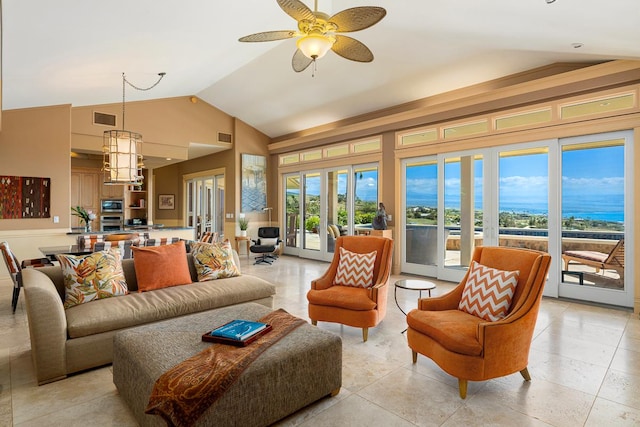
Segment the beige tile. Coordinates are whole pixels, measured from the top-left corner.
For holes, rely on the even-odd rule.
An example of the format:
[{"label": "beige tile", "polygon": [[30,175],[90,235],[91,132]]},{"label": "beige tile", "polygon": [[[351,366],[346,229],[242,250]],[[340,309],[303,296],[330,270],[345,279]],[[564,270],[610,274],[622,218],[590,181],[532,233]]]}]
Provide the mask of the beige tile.
[{"label": "beige tile", "polygon": [[330,407],[338,403],[352,394],[349,390],[342,388],[337,396],[331,397],[326,397],[304,408],[284,419],[274,424],[274,426],[281,427],[285,427],[298,426],[304,423]]},{"label": "beige tile", "polygon": [[21,423],[51,414],[59,409],[62,401],[66,407],[72,407],[95,399],[114,394],[116,389],[112,381],[112,375],[107,367],[72,376],[64,380],[40,386],[29,384],[19,385],[12,388],[12,396],[14,408],[14,423]]},{"label": "beige tile", "polygon": [[439,426],[463,406],[464,402],[459,396],[457,388],[422,375],[408,369],[401,368],[393,372],[360,391],[358,395],[392,412],[400,417],[420,426]]},{"label": "beige tile", "polygon": [[57,406],[58,410],[43,416],[30,419],[26,421],[16,423],[15,427],[38,427],[46,425],[55,426],[76,427],[84,427],[88,425],[99,426],[103,426],[110,425],[122,427],[134,427],[138,426],[137,422],[127,406],[114,389],[113,392],[105,394],[97,398],[79,404],[71,405],[67,402],[58,402]]},{"label": "beige tile", "polygon": [[409,422],[397,416],[377,405],[357,395],[352,395],[323,411],[300,425],[304,427],[333,427],[338,426],[361,427],[381,426],[390,427],[409,427],[413,425]]},{"label": "beige tile", "polygon": [[612,328],[595,324],[590,324],[568,319],[560,319],[549,324],[547,331],[550,334],[570,336],[574,339],[597,343],[613,347],[617,346],[625,330],[617,328]]},{"label": "beige tile", "polygon": [[3,385],[3,389],[0,393],[0,426],[9,426],[13,425],[12,410],[12,403],[11,390],[7,387],[6,391]]},{"label": "beige tile", "polygon": [[618,348],[613,359],[610,367],[613,369],[632,374],[640,377],[640,350],[637,349],[633,350],[629,350],[621,348]]},{"label": "beige tile", "polygon": [[608,371],[598,396],[606,399],[640,410],[640,375],[635,375],[611,369]]},{"label": "beige tile", "polygon": [[635,318],[630,319],[625,329],[622,337],[620,341],[619,347],[629,350],[640,351],[640,321],[637,317],[633,317]]},{"label": "beige tile", "polygon": [[367,342],[362,344],[364,345],[347,347],[343,348],[343,352],[342,387],[352,392],[356,392],[388,374],[402,365],[399,363],[393,363],[388,361],[381,357],[373,356],[360,348],[366,347]]},{"label": "beige tile", "polygon": [[550,424],[544,422],[528,416],[505,406],[500,402],[490,401],[479,396],[474,396],[466,400],[464,406],[455,412],[442,426],[445,427],[470,426],[531,426],[538,427],[550,426]]},{"label": "beige tile", "polygon": [[12,398],[10,360],[10,352],[8,348],[0,348],[0,426],[8,426],[12,425]]},{"label": "beige tile", "polygon": [[584,304],[571,303],[563,315],[566,320],[573,320],[586,325],[596,325],[614,329],[624,330],[629,319],[629,311]]},{"label": "beige tile", "polygon": [[636,351],[640,352],[640,338],[635,338],[635,336],[630,334],[625,333],[622,337],[618,346],[618,348],[627,350]]},{"label": "beige tile", "polygon": [[577,339],[571,333],[560,330],[553,332],[547,329],[537,337],[533,339],[531,347],[546,352],[559,355],[604,367],[608,367],[612,360],[616,350],[616,346],[607,345],[588,340]]},{"label": "beige tile", "polygon": [[529,363],[528,370],[533,380],[544,380],[588,393],[594,395],[598,393],[607,372],[607,368],[578,360],[558,355],[553,354],[535,349],[531,349],[529,356]]},{"label": "beige tile", "polygon": [[11,377],[12,387],[15,388],[20,385],[27,385],[36,386],[36,377],[30,350],[29,350],[18,353],[12,353],[11,358]]},{"label": "beige tile", "polygon": [[597,398],[586,422],[584,427],[597,427],[606,426],[610,427],[625,426],[634,427],[640,425],[640,410],[622,405],[618,403],[612,402],[602,398]]},{"label": "beige tile", "polygon": [[527,382],[515,375],[511,375],[488,382],[485,388],[475,395],[474,399],[501,404],[510,409],[524,414],[552,425],[565,427],[582,426],[586,420],[590,409],[593,403],[595,396],[564,386],[538,379]]},{"label": "beige tile", "polygon": [[25,347],[30,348],[29,332],[28,327],[25,323],[21,322],[13,326],[1,327],[2,332],[0,332],[0,348],[10,348],[8,349],[19,348],[24,349]]}]

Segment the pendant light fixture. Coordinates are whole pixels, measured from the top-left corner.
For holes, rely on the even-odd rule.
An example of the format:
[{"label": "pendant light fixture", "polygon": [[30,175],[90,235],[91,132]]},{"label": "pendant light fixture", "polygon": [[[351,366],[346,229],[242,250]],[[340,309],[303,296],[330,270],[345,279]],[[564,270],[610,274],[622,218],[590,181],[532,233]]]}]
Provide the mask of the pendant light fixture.
[{"label": "pendant light fixture", "polygon": [[157,81],[151,86],[147,88],[141,88],[134,85],[127,80],[125,74],[122,72],[122,130],[115,130],[105,131],[103,135],[103,162],[104,184],[113,185],[140,185],[143,179],[142,170],[143,165],[141,149],[142,141],[142,135],[138,133],[125,130],[125,89],[127,84],[137,90],[146,91],[155,87],[167,73],[161,72]]}]

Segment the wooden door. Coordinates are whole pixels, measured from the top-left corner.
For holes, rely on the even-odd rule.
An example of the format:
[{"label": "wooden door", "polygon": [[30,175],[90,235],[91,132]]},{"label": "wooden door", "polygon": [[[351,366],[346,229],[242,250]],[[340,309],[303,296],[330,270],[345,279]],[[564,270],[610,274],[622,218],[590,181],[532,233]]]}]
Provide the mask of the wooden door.
[{"label": "wooden door", "polygon": [[[99,229],[99,222],[100,206],[99,202],[100,198],[101,175],[99,170],[77,168],[71,170],[71,206],[80,206],[88,211],[90,210],[98,216],[98,217],[92,224],[94,230]],[[70,224],[71,227],[80,227],[80,219],[72,214]]]}]

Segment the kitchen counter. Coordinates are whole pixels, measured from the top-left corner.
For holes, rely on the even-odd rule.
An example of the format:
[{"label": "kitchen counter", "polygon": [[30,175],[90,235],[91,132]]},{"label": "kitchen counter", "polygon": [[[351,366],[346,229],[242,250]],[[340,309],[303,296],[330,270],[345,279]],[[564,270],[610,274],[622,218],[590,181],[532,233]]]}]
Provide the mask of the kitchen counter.
[{"label": "kitchen counter", "polygon": [[159,231],[157,232],[178,231],[185,231],[193,233],[194,229],[191,227],[165,227],[159,224],[155,225],[143,226],[125,226],[123,230],[105,231],[98,231],[86,232],[72,231],[65,234],[75,236],[81,235],[104,234],[120,234],[124,233],[128,231],[147,232],[152,232]]}]

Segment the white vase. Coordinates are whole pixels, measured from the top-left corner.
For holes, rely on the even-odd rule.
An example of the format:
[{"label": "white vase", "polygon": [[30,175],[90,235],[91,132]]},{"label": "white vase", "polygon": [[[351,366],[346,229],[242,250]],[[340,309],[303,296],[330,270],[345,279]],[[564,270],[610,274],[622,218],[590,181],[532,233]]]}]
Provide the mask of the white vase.
[{"label": "white vase", "polygon": [[247,236],[247,230],[240,230],[240,236],[245,237]]}]

